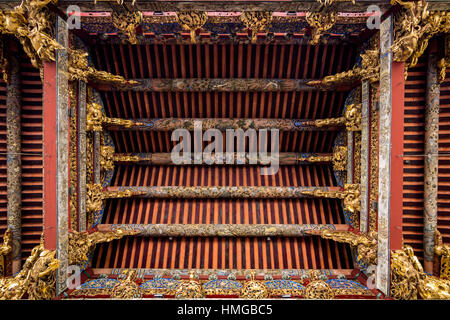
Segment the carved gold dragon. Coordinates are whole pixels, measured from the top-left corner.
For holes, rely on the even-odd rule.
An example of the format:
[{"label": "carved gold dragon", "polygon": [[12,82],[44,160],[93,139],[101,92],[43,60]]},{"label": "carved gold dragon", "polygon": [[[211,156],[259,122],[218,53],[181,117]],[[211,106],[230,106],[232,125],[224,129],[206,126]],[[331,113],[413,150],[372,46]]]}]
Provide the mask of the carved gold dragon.
[{"label": "carved gold dragon", "polygon": [[0,278],[0,300],[14,300],[21,299],[25,293],[28,293],[28,299],[33,300],[47,300],[52,299],[55,295],[55,272],[59,267],[59,261],[55,257],[56,252],[48,250],[44,248],[43,240],[41,237],[41,243],[33,249],[30,255],[25,262],[21,271],[15,277]]}]

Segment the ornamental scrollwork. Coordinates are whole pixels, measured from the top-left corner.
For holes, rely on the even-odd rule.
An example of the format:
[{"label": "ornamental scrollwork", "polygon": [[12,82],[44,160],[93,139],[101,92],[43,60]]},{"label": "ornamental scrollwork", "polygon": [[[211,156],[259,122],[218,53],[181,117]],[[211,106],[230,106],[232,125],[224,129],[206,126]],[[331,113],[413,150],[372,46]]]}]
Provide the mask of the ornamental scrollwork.
[{"label": "ornamental scrollwork", "polygon": [[100,165],[102,169],[106,170],[110,170],[114,169],[114,147],[110,146],[101,146],[100,159]]},{"label": "ornamental scrollwork", "polygon": [[177,15],[177,20],[181,27],[186,30],[190,31],[191,42],[196,44],[196,32],[200,30],[207,21],[208,17],[207,13],[203,11],[186,11],[182,12],[177,12],[176,17]]},{"label": "ornamental scrollwork", "polygon": [[21,299],[25,293],[28,293],[28,299],[33,300],[49,300],[55,297],[55,284],[56,282],[55,271],[60,267],[59,260],[55,259],[56,251],[51,251],[44,248],[43,240],[41,237],[41,243],[32,250],[31,254],[27,259],[24,264],[21,271],[17,275],[13,277],[4,278],[0,277],[0,300],[14,300]]},{"label": "ornamental scrollwork", "polygon": [[257,11],[244,11],[241,16],[241,20],[247,28],[251,31],[252,37],[252,43],[256,42],[257,38],[257,32],[267,32],[268,28],[269,28],[273,18],[272,12]]},{"label": "ornamental scrollwork", "polygon": [[346,170],[347,162],[347,147],[345,146],[336,146],[333,151],[332,162],[334,171],[344,171]]},{"label": "ornamental scrollwork", "polygon": [[335,296],[334,291],[329,284],[322,280],[313,280],[306,286],[305,293],[305,298],[308,299],[333,299]]}]

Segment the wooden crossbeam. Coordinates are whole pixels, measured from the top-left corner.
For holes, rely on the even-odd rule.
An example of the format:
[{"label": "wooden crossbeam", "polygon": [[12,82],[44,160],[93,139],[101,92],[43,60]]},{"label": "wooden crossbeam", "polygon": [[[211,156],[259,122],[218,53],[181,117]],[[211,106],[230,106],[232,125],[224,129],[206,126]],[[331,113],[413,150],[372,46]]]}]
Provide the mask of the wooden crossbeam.
[{"label": "wooden crossbeam", "polygon": [[240,118],[236,119],[228,118],[179,118],[147,119],[132,119],[110,118],[105,117],[103,120],[104,127],[111,131],[124,130],[157,131],[172,131],[178,129],[186,129],[192,132],[196,127],[200,130],[216,129],[222,131],[229,129],[240,129],[244,130],[253,129],[257,130],[266,129],[276,129],[282,131],[323,131],[340,130],[344,127],[346,122],[344,117],[336,118],[312,120],[292,119],[262,119]]},{"label": "wooden crossbeam", "polygon": [[[173,162],[171,153],[116,153],[112,155],[113,161],[118,164],[131,164],[129,163],[140,165],[177,165],[178,163]],[[278,157],[280,165],[298,165],[316,163],[327,163],[333,160],[333,153],[307,153],[281,152]],[[191,156],[191,164],[227,164],[226,157],[227,157],[226,153],[219,154],[213,153],[203,153],[201,163],[195,162],[193,154]],[[254,157],[249,153],[240,154],[234,153],[230,156],[233,164],[252,164],[259,165],[264,164],[256,153]]]},{"label": "wooden crossbeam", "polygon": [[345,224],[339,224],[335,225],[331,224],[102,224],[97,226],[98,231],[103,232],[113,231],[119,229],[139,232],[135,236],[158,237],[266,237],[270,236],[283,237],[301,237],[311,235],[307,231],[328,229],[329,230],[348,231],[350,226]]},{"label": "wooden crossbeam", "polygon": [[[233,78],[224,79],[196,78],[185,79],[179,78],[177,79],[131,79],[138,84],[129,85],[117,84],[99,85],[96,88],[101,91],[128,91],[151,92],[169,92],[173,91],[180,92],[273,92],[312,91],[317,91],[322,89],[312,85],[307,84],[314,80],[308,79],[261,79],[251,78],[247,79]],[[336,91],[348,91],[349,87],[340,86],[336,87]]]},{"label": "wooden crossbeam", "polygon": [[346,195],[345,191],[339,187],[275,187],[261,186],[255,187],[251,186],[227,186],[205,187],[197,186],[193,187],[179,186],[137,186],[135,187],[106,187],[102,194],[102,199],[115,198],[135,197],[148,198],[306,198],[310,197],[329,198],[344,199]]}]

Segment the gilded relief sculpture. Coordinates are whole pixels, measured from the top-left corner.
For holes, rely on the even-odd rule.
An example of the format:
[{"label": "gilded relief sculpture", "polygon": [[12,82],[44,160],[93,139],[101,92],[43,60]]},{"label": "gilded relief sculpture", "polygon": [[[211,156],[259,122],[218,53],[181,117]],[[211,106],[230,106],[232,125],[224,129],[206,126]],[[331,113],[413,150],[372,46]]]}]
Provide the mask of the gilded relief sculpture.
[{"label": "gilded relief sculpture", "polygon": [[391,254],[391,294],[393,298],[405,300],[414,300],[419,298],[424,299],[450,299],[450,280],[448,280],[429,275],[425,273],[422,266],[415,255],[411,246],[404,245],[402,250],[393,251]]},{"label": "gilded relief sculpture", "polygon": [[48,300],[54,298],[55,294],[55,284],[56,280],[55,276],[55,272],[59,267],[59,262],[55,257],[56,252],[48,250],[44,248],[43,240],[41,237],[41,243],[32,250],[31,254],[24,263],[21,271],[13,277],[0,277],[0,300],[14,300],[21,299],[25,293],[28,293],[28,299],[33,300]]},{"label": "gilded relief sculpture", "polygon": [[118,75],[114,75],[108,72],[104,71],[99,71],[93,67],[89,66],[88,57],[88,53],[80,49],[68,49],[69,59],[68,73],[69,81],[81,80],[81,81],[97,83],[105,83],[121,85],[133,85],[138,83],[133,80],[127,80],[123,77]]},{"label": "gilded relief sculpture", "polygon": [[330,239],[342,243],[346,243],[355,248],[357,248],[358,256],[357,260],[361,260],[365,262],[370,265],[377,265],[377,233],[373,231],[367,234],[361,233],[357,233],[350,231],[343,231],[327,230],[323,230],[315,230],[307,231],[307,233],[314,235],[318,235],[325,239]]},{"label": "gilded relief sculpture", "polygon": [[47,6],[50,3],[56,4],[57,0],[43,0],[39,1],[33,0],[24,0],[21,4],[9,12],[4,12],[0,11],[0,33],[6,34],[10,34],[16,37],[21,43],[25,52],[29,57],[33,66],[38,69],[42,68],[42,61],[46,62],[55,61],[55,49],[64,49],[51,35],[52,16]]},{"label": "gilded relief sculpture", "polygon": [[244,11],[241,16],[241,20],[247,28],[251,31],[252,37],[252,42],[255,43],[257,39],[257,32],[267,32],[269,28],[273,18],[272,16],[272,12],[250,11]]},{"label": "gilded relief sculpture", "polygon": [[338,17],[338,13],[334,11],[329,11],[323,12],[306,12],[306,20],[312,29],[312,33],[310,43],[311,45],[315,45],[319,43],[320,38],[324,32],[328,31],[333,27],[336,22]]},{"label": "gilded relief sculpture", "polygon": [[73,265],[76,264],[83,264],[88,261],[88,253],[94,249],[96,245],[100,243],[111,242],[111,241],[123,238],[125,236],[138,234],[139,232],[131,230],[116,229],[116,230],[108,232],[81,232],[73,231],[69,233],[69,264]]},{"label": "gilded relief sculpture", "polygon": [[183,12],[177,12],[177,18],[178,22],[183,29],[190,31],[191,42],[196,44],[196,33],[200,31],[203,25],[207,22],[208,18],[208,14],[203,11],[185,11]]},{"label": "gilded relief sculpture", "polygon": [[406,2],[395,0],[391,0],[391,4],[401,4],[404,8],[395,17],[394,35],[395,39],[391,49],[394,61],[399,62],[406,62],[405,67],[405,79],[407,74],[406,71],[409,67],[414,67],[427,48],[429,39],[438,33],[448,33],[450,30],[450,12],[442,11],[428,11],[428,4],[425,0]]},{"label": "gilded relief sculpture", "polygon": [[364,52],[360,54],[361,60],[361,66],[355,65],[351,70],[338,73],[333,75],[327,76],[320,80],[313,80],[308,82],[308,85],[318,87],[325,90],[334,88],[341,86],[352,85],[360,81],[367,80],[372,83],[378,81],[379,77],[379,48],[372,48],[374,49],[369,49]]},{"label": "gilded relief sculpture", "polygon": [[139,42],[136,35],[136,29],[143,21],[143,17],[142,12],[138,11],[134,11],[132,12],[128,12],[124,14],[119,14],[115,12],[112,13],[112,21],[114,26],[127,36],[130,44],[138,44]]}]

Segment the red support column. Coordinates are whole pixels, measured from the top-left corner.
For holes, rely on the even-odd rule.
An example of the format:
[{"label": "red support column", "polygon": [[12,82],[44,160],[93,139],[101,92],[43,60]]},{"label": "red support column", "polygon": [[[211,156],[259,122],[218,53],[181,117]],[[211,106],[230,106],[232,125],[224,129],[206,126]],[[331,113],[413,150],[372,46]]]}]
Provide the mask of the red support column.
[{"label": "red support column", "polygon": [[57,135],[57,131],[56,78],[56,63],[52,62],[48,63],[44,62],[43,104],[43,195],[43,208],[44,238],[45,248],[51,250],[56,250],[57,242]]},{"label": "red support column", "polygon": [[404,136],[404,91],[405,83],[404,72],[405,68],[404,63],[392,62],[392,102],[391,125],[391,179],[390,220],[390,250],[397,250],[402,248],[402,221],[403,199],[403,158]]}]

